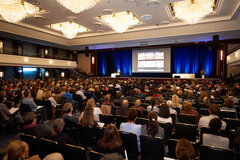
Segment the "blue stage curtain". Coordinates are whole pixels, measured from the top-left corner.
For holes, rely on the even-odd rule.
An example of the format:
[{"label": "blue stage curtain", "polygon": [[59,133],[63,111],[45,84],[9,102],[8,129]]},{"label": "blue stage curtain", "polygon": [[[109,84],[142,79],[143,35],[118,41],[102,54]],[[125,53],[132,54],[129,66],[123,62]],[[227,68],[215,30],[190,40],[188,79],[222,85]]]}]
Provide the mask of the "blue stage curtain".
[{"label": "blue stage curtain", "polygon": [[200,72],[202,68],[205,70],[207,78],[208,77],[215,77],[216,75],[216,56],[211,48],[207,45],[197,45],[195,46],[188,46],[172,47],[172,51],[173,65],[174,70],[173,73],[193,73],[197,76],[195,77],[200,77]]},{"label": "blue stage curtain", "polygon": [[130,50],[126,50],[128,51],[109,51],[103,52],[103,51],[98,53],[98,58],[99,60],[98,67],[100,70],[98,69],[98,75],[101,76],[110,76],[111,74],[112,73],[117,72],[119,69],[121,74],[120,76],[126,77],[127,76],[131,76],[132,72],[132,51]]}]

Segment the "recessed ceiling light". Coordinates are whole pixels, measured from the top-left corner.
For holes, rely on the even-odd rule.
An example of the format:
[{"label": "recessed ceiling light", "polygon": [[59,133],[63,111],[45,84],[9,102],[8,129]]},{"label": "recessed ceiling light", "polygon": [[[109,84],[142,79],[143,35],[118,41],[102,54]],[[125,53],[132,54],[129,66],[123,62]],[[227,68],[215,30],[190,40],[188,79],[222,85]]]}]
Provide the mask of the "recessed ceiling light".
[{"label": "recessed ceiling light", "polygon": [[92,26],[97,27],[101,27],[102,25],[102,24],[97,22],[92,24],[94,25]]},{"label": "recessed ceiling light", "polygon": [[147,2],[147,6],[151,7],[155,8],[153,7],[158,7],[160,4],[161,3],[157,0],[151,0]]},{"label": "recessed ceiling light", "polygon": [[110,9],[106,9],[102,11],[103,15],[109,15],[113,14],[113,11]]},{"label": "recessed ceiling light", "polygon": [[137,0],[124,0],[128,3],[132,3],[136,1]]},{"label": "recessed ceiling light", "polygon": [[142,20],[146,21],[144,20],[151,20],[152,19],[152,15],[143,15],[141,16]]}]

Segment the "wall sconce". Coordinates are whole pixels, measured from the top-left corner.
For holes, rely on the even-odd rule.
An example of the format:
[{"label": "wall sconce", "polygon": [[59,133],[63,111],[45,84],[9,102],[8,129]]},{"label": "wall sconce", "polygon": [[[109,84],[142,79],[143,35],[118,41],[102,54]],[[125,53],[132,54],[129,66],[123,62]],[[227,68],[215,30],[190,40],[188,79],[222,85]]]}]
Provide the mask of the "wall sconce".
[{"label": "wall sconce", "polygon": [[96,63],[95,62],[95,57],[92,57],[92,64]]},{"label": "wall sconce", "polygon": [[238,58],[240,57],[240,50],[239,50],[235,52],[235,57]]},{"label": "wall sconce", "polygon": [[47,71],[45,71],[45,76],[48,77],[49,76],[49,72]]},{"label": "wall sconce", "polygon": [[25,64],[26,63],[30,62],[29,61],[29,60],[26,56],[24,59]]},{"label": "wall sconce", "polygon": [[220,59],[222,62],[223,58],[223,50],[221,50],[220,53]]},{"label": "wall sconce", "polygon": [[0,72],[0,78],[4,77],[3,76],[3,72]]},{"label": "wall sconce", "polygon": [[50,59],[49,64],[53,64],[53,61],[51,60]]},{"label": "wall sconce", "polygon": [[49,51],[47,50],[49,49],[45,49],[45,51],[44,51],[46,56],[47,56]]},{"label": "wall sconce", "polygon": [[65,73],[63,72],[61,72],[61,77],[64,77],[65,75]]}]

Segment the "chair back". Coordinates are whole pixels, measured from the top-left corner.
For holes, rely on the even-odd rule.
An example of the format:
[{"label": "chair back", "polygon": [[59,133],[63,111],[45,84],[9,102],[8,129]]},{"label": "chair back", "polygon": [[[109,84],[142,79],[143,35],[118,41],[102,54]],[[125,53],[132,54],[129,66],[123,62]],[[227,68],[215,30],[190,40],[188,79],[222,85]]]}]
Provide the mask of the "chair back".
[{"label": "chair back", "polygon": [[60,145],[55,141],[43,138],[41,138],[39,139],[38,148],[39,150],[38,151],[40,154],[39,155],[42,160],[45,156],[46,156],[50,154],[55,152],[59,152],[61,151],[60,149]]},{"label": "chair back", "polygon": [[210,114],[207,108],[200,108],[199,111],[199,115],[207,116],[210,115]]},{"label": "chair back", "polygon": [[236,112],[234,111],[220,111],[218,116],[219,116],[220,119],[227,118],[231,118],[235,119],[237,116]]},{"label": "chair back", "polygon": [[111,115],[106,115],[100,114],[99,116],[100,122],[106,123],[105,124],[105,126],[111,123],[115,124],[113,123],[115,123],[114,118],[114,116],[110,114]]},{"label": "chair back", "polygon": [[120,124],[123,123],[127,122],[127,116],[116,115],[115,117],[116,119],[116,125],[118,129],[120,128]]},{"label": "chair back", "polygon": [[144,118],[137,117],[136,121],[135,122],[136,124],[140,124],[143,125],[148,123],[148,119]]},{"label": "chair back", "polygon": [[122,131],[120,131],[120,136],[123,143],[123,147],[127,152],[129,159],[136,159],[138,155],[138,149],[137,138],[136,134],[128,132]]},{"label": "chair back", "polygon": [[200,148],[200,160],[214,160],[212,159],[221,160],[228,160],[233,159],[233,153],[232,151],[228,149],[220,148],[212,146],[206,145],[201,145]]},{"label": "chair back", "polygon": [[72,145],[68,144],[64,144],[63,149],[63,155],[64,159],[79,160],[83,160],[87,159],[87,155],[85,149],[79,146]]},{"label": "chair back", "polygon": [[164,144],[164,140],[162,138],[158,137],[155,138],[151,136],[146,135],[142,135],[140,136],[141,148],[142,160],[163,160],[164,154],[164,148],[165,150]]},{"label": "chair back", "polygon": [[236,127],[240,127],[240,120],[239,119],[227,118],[223,118],[223,122],[224,121],[227,123],[226,130],[235,129]]},{"label": "chair back", "polygon": [[35,136],[23,133],[19,133],[19,135],[20,139],[28,144],[29,148],[29,154],[30,156],[38,154],[38,150],[37,146],[38,140]]},{"label": "chair back", "polygon": [[176,118],[176,114],[170,114],[171,119],[172,117],[172,122],[173,128],[175,128]]},{"label": "chair back", "polygon": [[100,160],[104,155],[104,154],[94,151],[90,151],[89,154],[90,160]]},{"label": "chair back", "polygon": [[178,107],[173,107],[173,109],[175,109],[177,113],[177,117],[180,113],[180,108]]},{"label": "chair back", "polygon": [[32,112],[32,110],[29,104],[25,104],[21,103],[19,110],[19,111],[22,116],[27,112]]},{"label": "chair back", "polygon": [[166,141],[172,137],[172,124],[170,123],[159,123],[159,126],[163,128],[164,128],[164,140]]},{"label": "chair back", "polygon": [[181,123],[176,123],[176,135],[177,139],[184,138],[185,138],[192,142],[196,142],[197,131],[197,127],[198,126],[189,124]]},{"label": "chair back", "polygon": [[196,117],[194,115],[184,114],[180,114],[178,117],[178,121],[181,123],[194,124],[195,126],[196,122]]}]

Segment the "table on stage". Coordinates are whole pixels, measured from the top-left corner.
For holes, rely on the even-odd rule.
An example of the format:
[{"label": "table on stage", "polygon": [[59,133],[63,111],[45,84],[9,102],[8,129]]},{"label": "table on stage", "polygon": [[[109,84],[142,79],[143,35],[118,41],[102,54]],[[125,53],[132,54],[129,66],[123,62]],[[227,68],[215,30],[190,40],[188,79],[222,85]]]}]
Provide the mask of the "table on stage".
[{"label": "table on stage", "polygon": [[172,77],[175,78],[179,78],[190,79],[194,79],[195,78],[195,74],[185,74],[182,73],[178,74],[172,74]]}]

